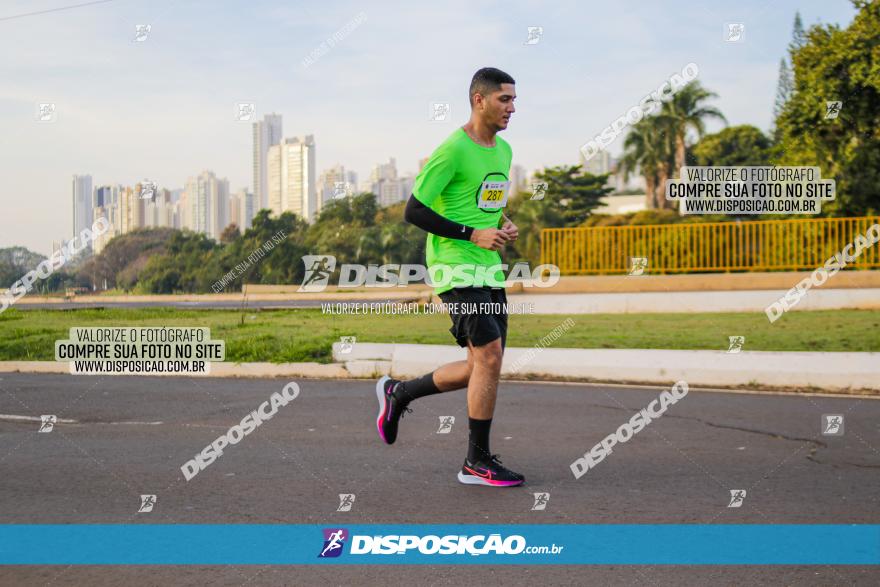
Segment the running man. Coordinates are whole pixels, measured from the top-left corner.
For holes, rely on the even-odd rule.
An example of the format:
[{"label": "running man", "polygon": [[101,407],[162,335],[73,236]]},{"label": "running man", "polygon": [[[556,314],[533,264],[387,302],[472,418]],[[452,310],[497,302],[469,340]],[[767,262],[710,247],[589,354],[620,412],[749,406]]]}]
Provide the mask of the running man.
[{"label": "running man", "polygon": [[[469,442],[466,458],[457,478],[461,483],[494,486],[515,486],[524,483],[524,476],[503,467],[497,455],[491,453],[489,440],[507,332],[506,294],[499,250],[518,237],[518,228],[502,213],[510,192],[509,172],[512,156],[511,146],[496,134],[506,128],[514,111],[515,81],[511,76],[495,68],[482,68],[473,75],[469,91],[471,121],[453,132],[434,152],[416,179],[412,194],[406,206],[405,220],[428,232],[425,257],[429,268],[447,268],[434,282],[435,292],[445,304],[468,304],[468,312],[450,312],[452,324],[451,332],[460,346],[468,349],[467,360],[445,364],[432,372],[410,381],[399,381],[385,376],[375,385],[379,408],[377,423],[378,432],[385,443],[392,444],[396,441],[399,420],[412,401],[422,397],[467,387]],[[471,304],[494,303],[502,305],[501,312],[473,312]]]}]

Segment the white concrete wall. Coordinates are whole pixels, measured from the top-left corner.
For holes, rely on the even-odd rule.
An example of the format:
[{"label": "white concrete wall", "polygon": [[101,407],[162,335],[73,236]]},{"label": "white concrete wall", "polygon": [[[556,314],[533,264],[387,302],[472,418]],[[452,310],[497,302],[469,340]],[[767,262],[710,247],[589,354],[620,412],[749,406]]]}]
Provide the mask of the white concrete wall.
[{"label": "white concrete wall", "polygon": [[[765,290],[755,291],[746,290],[742,291],[715,291],[693,292],[685,291],[558,294],[532,294],[526,293],[508,296],[508,303],[534,304],[534,313],[539,314],[649,313],[734,312],[763,312],[766,307],[784,295],[787,290]],[[832,289],[812,288],[791,311],[842,309],[880,309],[880,289]]]}]

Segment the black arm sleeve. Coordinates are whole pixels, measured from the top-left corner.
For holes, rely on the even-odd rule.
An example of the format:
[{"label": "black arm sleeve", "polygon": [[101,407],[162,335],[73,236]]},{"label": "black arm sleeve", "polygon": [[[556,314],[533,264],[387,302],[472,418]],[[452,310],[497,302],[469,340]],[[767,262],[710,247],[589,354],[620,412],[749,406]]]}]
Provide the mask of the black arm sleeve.
[{"label": "black arm sleeve", "polygon": [[406,221],[430,233],[443,237],[470,241],[473,228],[452,221],[438,214],[422,203],[411,194],[406,206],[404,217]]}]

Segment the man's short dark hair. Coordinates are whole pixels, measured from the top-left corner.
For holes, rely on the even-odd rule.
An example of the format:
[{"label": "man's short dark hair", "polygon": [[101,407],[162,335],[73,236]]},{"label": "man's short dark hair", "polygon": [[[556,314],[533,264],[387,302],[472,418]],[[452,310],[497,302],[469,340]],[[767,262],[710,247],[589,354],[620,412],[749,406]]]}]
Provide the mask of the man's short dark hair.
[{"label": "man's short dark hair", "polygon": [[508,74],[496,68],[490,67],[486,67],[478,70],[474,75],[471,82],[469,90],[469,100],[472,108],[474,104],[474,95],[478,93],[486,97],[493,92],[499,91],[503,83],[515,84],[515,80]]}]

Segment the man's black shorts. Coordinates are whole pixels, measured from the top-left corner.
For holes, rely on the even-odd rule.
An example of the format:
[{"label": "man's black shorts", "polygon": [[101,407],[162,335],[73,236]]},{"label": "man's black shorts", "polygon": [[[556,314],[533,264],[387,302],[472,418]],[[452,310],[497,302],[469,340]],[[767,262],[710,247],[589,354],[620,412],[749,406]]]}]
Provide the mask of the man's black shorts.
[{"label": "man's black shorts", "polygon": [[[469,339],[474,346],[482,346],[500,337],[503,349],[506,344],[508,317],[505,307],[507,300],[505,290],[500,288],[496,289],[485,287],[458,287],[439,294],[441,301],[451,306],[449,312],[453,325],[450,330],[460,347],[467,347]],[[453,304],[457,304],[457,310]]]}]

